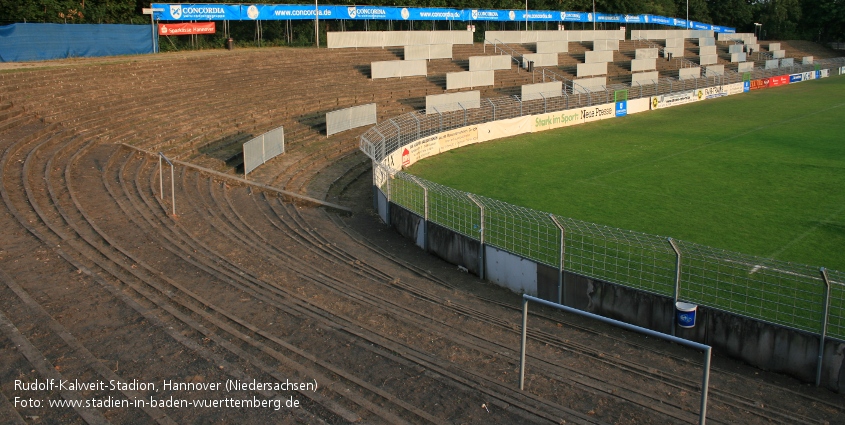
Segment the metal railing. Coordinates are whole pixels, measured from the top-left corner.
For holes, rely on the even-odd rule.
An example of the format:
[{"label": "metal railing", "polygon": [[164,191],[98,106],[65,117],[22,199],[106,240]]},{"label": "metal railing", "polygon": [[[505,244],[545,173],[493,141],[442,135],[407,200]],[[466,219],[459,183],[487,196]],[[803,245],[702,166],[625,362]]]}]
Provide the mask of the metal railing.
[{"label": "metal railing", "polygon": [[174,217],[176,216],[175,201],[175,187],[174,170],[174,166],[170,159],[167,158],[162,152],[158,152],[159,159],[158,164],[159,169],[160,191],[160,199],[164,200],[163,199],[163,178],[162,163],[162,159],[167,162],[170,166],[171,176],[171,193],[172,213]]},{"label": "metal railing", "polygon": [[[492,44],[494,48],[494,54],[500,52],[501,50],[501,54],[507,55],[516,63],[518,74],[523,62],[516,58],[517,55],[524,59],[523,55],[518,54],[515,50],[497,39],[492,42],[486,39],[485,39],[483,44],[484,48],[484,52],[486,53],[486,44]],[[508,51],[505,50],[507,47]]]},{"label": "metal railing", "polygon": [[[382,162],[393,152],[420,139],[450,130],[482,123],[613,102],[613,92],[606,87],[601,91],[586,93],[566,93],[523,102],[518,96],[482,99],[480,107],[427,115],[422,111],[415,111],[381,122],[360,136],[360,147],[374,162],[374,182],[388,200],[430,221],[488,245],[561,270],[732,313],[785,327],[845,341],[845,273],[828,269],[824,279],[818,268],[737,253],[679,240],[668,241],[663,237],[623,230],[550,214],[463,192],[407,174]],[[628,88],[631,99],[741,82],[744,75],[726,69],[725,75],[679,81],[669,78]],[[758,68],[749,73],[755,79],[784,74],[785,70],[764,70]],[[845,57],[815,64],[845,66]],[[814,65],[794,65],[789,71],[814,70]],[[831,288],[825,291],[826,280]]]}]

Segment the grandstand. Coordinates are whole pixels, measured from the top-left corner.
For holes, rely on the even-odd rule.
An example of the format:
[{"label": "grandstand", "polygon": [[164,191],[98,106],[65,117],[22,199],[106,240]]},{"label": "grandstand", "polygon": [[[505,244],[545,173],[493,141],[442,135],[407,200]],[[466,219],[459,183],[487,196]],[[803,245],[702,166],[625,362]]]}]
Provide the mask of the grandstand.
[{"label": "grandstand", "polygon": [[[683,350],[545,310],[532,318],[529,391],[517,390],[519,302],[515,294],[483,282],[417,250],[376,223],[369,207],[371,160],[358,150],[359,128],[326,137],[324,114],[342,108],[376,102],[379,122],[425,107],[425,96],[446,93],[446,73],[469,71],[469,57],[497,54],[488,44],[454,45],[452,59],[431,59],[426,76],[372,80],[370,62],[404,60],[402,47],[343,49],[257,49],[171,54],[106,61],[74,61],[62,66],[0,73],[0,183],[3,199],[0,229],[0,336],[0,419],[13,424],[35,416],[46,422],[132,423],[237,422],[338,423],[613,423],[675,423],[696,421],[698,357]],[[817,422],[843,416],[841,397],[721,358],[715,364],[709,417],[720,422]],[[34,396],[13,386],[14,379],[30,382],[48,379],[151,381],[161,390],[44,391],[37,396],[44,400],[185,398],[218,399],[214,391],[179,392],[162,389],[160,382],[316,382],[317,389],[238,389],[225,395],[234,399],[298,400],[300,408],[179,409],[153,406],[49,408],[15,405],[17,398]],[[250,184],[234,179],[243,173],[242,143],[277,126],[285,127],[286,153],[249,174]],[[492,86],[479,87],[482,98],[518,94],[521,85],[536,82],[543,71],[518,70],[496,70]],[[630,83],[630,62],[641,42],[621,41],[606,74],[614,84]],[[570,79],[593,45],[589,42],[570,42],[553,71]],[[169,175],[160,191],[158,152],[175,161],[176,216],[170,215]],[[822,58],[832,54],[784,42],[787,53]],[[674,77],[683,62],[657,60],[660,77]],[[518,55],[534,53],[532,45],[507,44]],[[694,61],[697,45],[686,41],[684,59]]]}]

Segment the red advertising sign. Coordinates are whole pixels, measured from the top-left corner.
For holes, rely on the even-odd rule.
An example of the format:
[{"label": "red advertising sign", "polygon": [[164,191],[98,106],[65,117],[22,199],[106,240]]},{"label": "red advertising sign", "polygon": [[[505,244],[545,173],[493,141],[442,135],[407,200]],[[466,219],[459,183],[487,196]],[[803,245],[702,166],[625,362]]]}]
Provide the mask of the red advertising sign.
[{"label": "red advertising sign", "polygon": [[778,76],[772,77],[768,80],[770,80],[769,87],[776,87],[781,85],[785,85],[789,84],[789,78],[788,74],[783,76]]},{"label": "red advertising sign", "polygon": [[763,79],[759,79],[751,80],[750,90],[754,90],[768,88],[770,85],[770,80],[769,78],[765,78]]},{"label": "red advertising sign", "polygon": [[174,35],[214,34],[216,31],[216,27],[215,22],[207,22],[203,23],[185,23],[163,24],[158,24],[158,31],[159,35],[169,36]]}]

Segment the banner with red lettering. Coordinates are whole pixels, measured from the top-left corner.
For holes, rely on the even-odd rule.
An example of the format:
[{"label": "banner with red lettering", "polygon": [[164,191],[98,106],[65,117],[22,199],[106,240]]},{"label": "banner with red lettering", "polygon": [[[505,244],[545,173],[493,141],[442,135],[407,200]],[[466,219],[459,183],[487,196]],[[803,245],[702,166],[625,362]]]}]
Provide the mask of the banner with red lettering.
[{"label": "banner with red lettering", "polygon": [[206,22],[202,23],[189,23],[159,24],[158,27],[159,35],[169,36],[182,35],[207,34],[214,34],[216,31],[216,26],[215,22]]},{"label": "banner with red lettering", "polygon": [[770,80],[769,78],[765,78],[763,79],[759,79],[751,80],[750,90],[755,90],[767,88],[770,86]]}]

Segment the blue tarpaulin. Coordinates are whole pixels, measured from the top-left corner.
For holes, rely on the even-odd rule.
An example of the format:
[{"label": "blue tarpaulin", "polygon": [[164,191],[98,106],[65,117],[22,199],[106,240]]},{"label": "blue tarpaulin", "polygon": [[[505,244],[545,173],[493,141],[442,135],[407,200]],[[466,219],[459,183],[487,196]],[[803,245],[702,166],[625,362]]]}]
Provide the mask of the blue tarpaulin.
[{"label": "blue tarpaulin", "polygon": [[25,23],[0,26],[0,62],[9,62],[32,61],[76,57],[89,57],[153,53],[153,42],[150,25],[78,24]]}]

